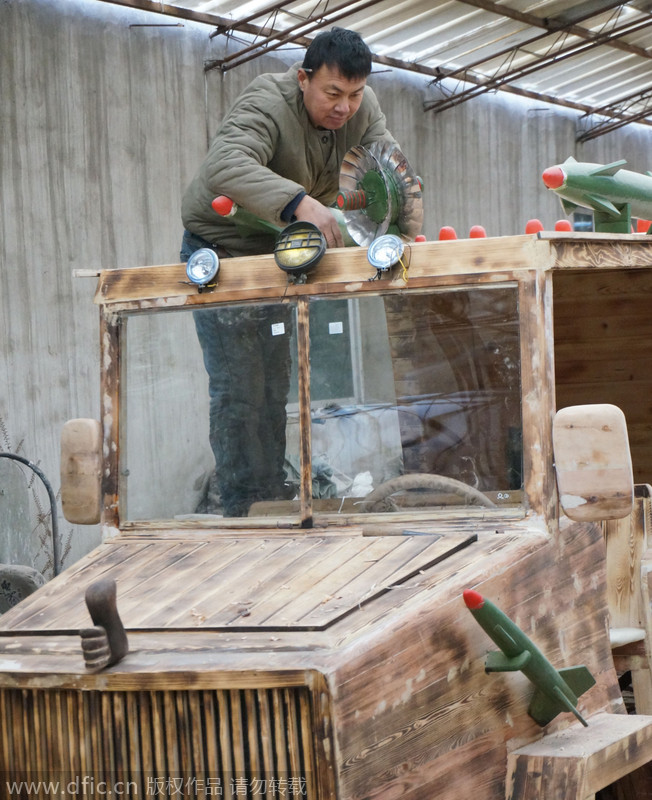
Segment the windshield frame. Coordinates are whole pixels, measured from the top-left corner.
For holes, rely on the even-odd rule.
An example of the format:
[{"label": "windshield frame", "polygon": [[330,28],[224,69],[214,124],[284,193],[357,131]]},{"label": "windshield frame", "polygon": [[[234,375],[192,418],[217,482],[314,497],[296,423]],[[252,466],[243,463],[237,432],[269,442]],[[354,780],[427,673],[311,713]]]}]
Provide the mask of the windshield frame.
[{"label": "windshield frame", "polygon": [[[297,301],[299,338],[309,336],[307,317],[309,297],[320,295],[347,298],[360,294],[393,292],[421,292],[428,289],[506,284],[516,284],[518,293],[523,435],[523,473],[524,503],[518,514],[539,513],[553,519],[556,499],[549,444],[554,392],[552,353],[551,287],[548,274],[545,270],[524,268],[462,274],[420,275],[406,283],[389,281],[340,282],[334,285],[320,283],[277,287],[273,290],[254,288],[223,294],[186,295],[180,300],[140,298],[107,301],[101,298],[102,392],[105,466],[103,478],[104,506],[102,524],[113,528],[130,529],[214,527],[215,521],[203,523],[174,520],[133,521],[120,518],[120,496],[126,490],[120,479],[120,452],[125,443],[120,438],[119,413],[123,378],[121,347],[124,320],[133,312],[147,311],[161,313],[182,306],[213,306],[225,302],[294,297]],[[300,518],[254,519],[224,519],[217,527],[239,528],[266,527],[311,527],[314,523],[309,486],[310,466],[303,468]],[[334,525],[361,523],[356,517],[334,518],[320,515],[319,524]],[[466,509],[464,515],[484,517],[496,513],[514,517],[514,510],[501,509],[497,511]],[[307,415],[302,424],[309,421],[310,404],[304,402],[300,413]],[[384,520],[400,521],[402,516],[383,514]],[[459,514],[461,509],[443,512],[446,516]],[[123,272],[134,272],[153,268],[137,268]],[[372,521],[369,515],[359,515],[366,521]],[[430,517],[439,517],[441,513],[430,513]]]}]

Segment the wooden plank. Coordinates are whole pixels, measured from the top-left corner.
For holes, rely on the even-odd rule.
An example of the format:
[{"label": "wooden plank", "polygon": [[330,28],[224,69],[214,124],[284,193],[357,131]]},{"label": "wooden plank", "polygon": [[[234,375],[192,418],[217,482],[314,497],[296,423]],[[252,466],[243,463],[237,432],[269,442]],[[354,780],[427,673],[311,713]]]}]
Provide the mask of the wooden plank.
[{"label": "wooden plank", "polygon": [[288,774],[290,767],[288,756],[288,732],[287,727],[284,723],[286,718],[284,696],[279,692],[274,692],[273,699],[274,736],[277,744],[276,751],[276,768],[279,774]]},{"label": "wooden plank", "polygon": [[562,344],[576,342],[601,341],[605,336],[627,340],[633,333],[644,340],[652,338],[652,317],[649,313],[649,300],[646,299],[644,303],[628,302],[626,310],[614,308],[602,309],[600,313],[595,310],[579,304],[575,301],[568,303],[568,309],[555,302],[555,322],[554,326],[556,347]]},{"label": "wooden plank", "polygon": [[523,454],[524,488],[533,508],[550,520],[555,520],[557,495],[551,448],[552,436],[552,422],[549,410],[554,407],[554,379],[552,299],[552,281],[544,274],[529,273],[528,280],[519,284],[519,306],[523,309],[531,309],[531,313],[522,315],[520,336],[521,358],[521,377],[523,432],[523,441],[529,443]]},{"label": "wooden plank", "polygon": [[103,433],[103,457],[102,490],[103,499],[102,518],[102,525],[117,528],[119,524],[119,510],[118,497],[126,487],[126,481],[120,476],[119,467],[120,450],[121,444],[118,440],[120,405],[121,353],[121,342],[124,320],[120,317],[100,314],[100,334],[102,358],[100,364],[101,373],[100,378],[101,404],[100,417]]},{"label": "wooden plank", "polygon": [[638,357],[630,350],[625,349],[621,353],[613,352],[603,355],[589,343],[581,348],[575,348],[574,357],[564,360],[558,359],[556,363],[556,379],[558,383],[584,385],[588,383],[602,384],[627,383],[635,383],[647,380],[652,370],[652,358],[647,357],[643,358]]},{"label": "wooden plank", "polygon": [[633,329],[627,337],[615,337],[579,340],[557,343],[555,349],[556,358],[566,361],[573,360],[612,361],[618,358],[625,359],[635,359],[649,367],[652,360],[650,353],[649,340]]},{"label": "wooden plank", "polygon": [[206,778],[212,772],[219,771],[219,767],[221,755],[219,744],[220,740],[219,733],[219,719],[217,715],[216,698],[214,692],[200,691],[198,695],[200,699],[201,711],[201,716],[204,720],[203,731],[196,726],[195,734],[203,744],[205,751],[204,773],[200,773],[198,777]]},{"label": "wooden plank", "polygon": [[[185,264],[164,265],[102,271],[94,302],[101,304],[151,300],[159,307],[179,307],[183,305],[201,305],[257,297],[279,297],[328,292],[327,284],[339,284],[337,290],[346,292],[361,289],[375,290],[378,286],[368,285],[373,272],[367,259],[366,247],[352,247],[328,250],[306,284],[288,284],[287,275],[276,266],[273,256],[267,255],[226,259],[222,261],[217,289],[213,292],[197,293],[196,287],[186,284]],[[410,244],[409,280],[435,275],[506,273],[524,268],[547,268],[552,262],[549,244],[532,236],[508,236],[483,239],[417,243]]]},{"label": "wooden plank", "polygon": [[271,709],[269,694],[265,691],[260,691],[258,699],[259,707],[259,729],[261,745],[262,772],[268,775],[275,775],[274,756],[273,719]]},{"label": "wooden plank", "polygon": [[[127,770],[139,784],[145,783],[144,765],[148,763],[146,759],[148,749],[147,738],[148,728],[142,728],[139,724],[140,692],[126,693],[126,722],[130,744],[128,756]],[[139,785],[138,789],[141,793],[145,790],[145,786]]]},{"label": "wooden plank", "polygon": [[645,534],[644,504],[642,498],[636,498],[632,513],[623,519],[604,522],[606,541],[607,594],[610,617],[610,628],[643,628],[646,621],[641,606],[642,598],[641,575],[641,559],[647,546]]},{"label": "wooden plank", "polygon": [[313,745],[313,738],[306,735],[310,730],[311,734],[319,725],[323,730],[323,719],[320,715],[314,718],[312,713],[307,695],[302,693],[298,697],[298,709],[299,727],[302,733],[299,751],[300,761],[303,766],[296,777],[305,779],[305,795],[310,798],[319,796],[317,785],[317,773]]},{"label": "wooden plank", "polygon": [[246,729],[247,747],[249,767],[249,773],[256,777],[263,778],[263,761],[261,751],[258,742],[258,734],[260,726],[257,698],[259,691],[252,689],[245,689],[243,692],[243,702],[246,713]]},{"label": "wooden plank", "polygon": [[[648,269],[607,269],[598,271],[584,270],[572,272],[555,272],[553,279],[555,305],[562,305],[574,302],[579,305],[586,306],[585,299],[590,298],[591,303],[604,304],[608,307],[611,302],[621,303],[624,297],[636,303],[652,296],[652,259],[647,264]],[[652,248],[646,252],[651,252]]]},{"label": "wooden plank", "polygon": [[563,798],[567,800],[585,800],[604,788],[652,760],[652,717],[643,715],[599,714],[589,720],[589,728],[583,728],[577,724],[509,753],[506,795],[507,800],[539,800],[543,798]]},{"label": "wooden plank", "polygon": [[283,689],[283,699],[286,712],[286,717],[287,739],[289,755],[289,771],[291,776],[298,776],[301,774],[300,747],[300,724],[295,703],[294,695],[287,689]]},{"label": "wooden plank", "polygon": [[628,426],[632,422],[649,423],[652,413],[652,378],[647,380],[631,381],[611,385],[599,382],[587,382],[580,384],[558,383],[557,388],[557,409],[569,405],[577,405],[587,403],[612,403],[623,410],[628,421]]},{"label": "wooden plank", "polygon": [[648,267],[652,260],[652,243],[642,237],[638,239],[622,239],[600,240],[587,238],[552,241],[551,246],[554,255],[555,269],[576,269],[580,268],[605,269],[612,269],[617,266],[630,267]]},{"label": "wooden plank", "polygon": [[232,733],[231,727],[229,723],[229,718],[228,691],[223,690],[219,690],[215,693],[216,697],[215,703],[218,722],[217,732],[219,739],[219,751],[220,755],[219,768],[225,773],[232,771],[233,767],[231,756],[233,750]]}]

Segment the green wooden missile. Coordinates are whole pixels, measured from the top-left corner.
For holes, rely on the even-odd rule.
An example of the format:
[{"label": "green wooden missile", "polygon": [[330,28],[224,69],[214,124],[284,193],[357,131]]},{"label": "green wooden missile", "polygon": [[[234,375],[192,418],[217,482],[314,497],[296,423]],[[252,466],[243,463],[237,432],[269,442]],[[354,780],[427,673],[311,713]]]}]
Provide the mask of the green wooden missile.
[{"label": "green wooden missile", "polygon": [[627,163],[625,159],[606,164],[579,162],[570,156],[564,163],[547,168],[542,175],[544,185],[558,195],[565,213],[570,214],[580,206],[594,210],[595,231],[615,233],[631,233],[631,216],[645,220],[652,220],[652,173],[641,174],[623,168]]},{"label": "green wooden missile", "polygon": [[495,672],[520,671],[535,685],[535,692],[527,712],[539,725],[545,726],[561,712],[572,712],[585,727],[589,725],[577,710],[578,698],[596,683],[586,666],[578,666],[556,670],[531,640],[496,606],[475,590],[464,590],[463,595],[466,605],[478,623],[500,649],[487,655],[485,669],[486,673]]},{"label": "green wooden missile", "polygon": [[[250,235],[254,232],[261,232],[268,233],[278,236],[283,229],[257,216],[236,204],[232,199],[221,195],[213,199],[211,204],[214,211],[221,216],[231,218],[242,236]],[[356,244],[349,233],[341,211],[336,208],[328,208],[333,215],[338,226],[345,246],[352,246]]]}]

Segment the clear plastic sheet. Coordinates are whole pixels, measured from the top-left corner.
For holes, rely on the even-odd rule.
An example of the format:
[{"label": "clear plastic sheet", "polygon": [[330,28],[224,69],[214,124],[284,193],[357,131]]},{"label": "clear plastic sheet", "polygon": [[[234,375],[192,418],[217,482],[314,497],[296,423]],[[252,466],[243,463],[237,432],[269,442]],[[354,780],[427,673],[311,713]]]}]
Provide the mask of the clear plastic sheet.
[{"label": "clear plastic sheet", "polygon": [[[312,482],[313,513],[386,512],[472,505],[518,504],[522,494],[519,322],[516,287],[503,285],[405,293],[320,298],[309,300]],[[129,316],[126,327],[121,408],[121,515],[129,520],[204,517],[285,517],[299,514],[299,484],[301,475],[296,304],[292,301]]]}]

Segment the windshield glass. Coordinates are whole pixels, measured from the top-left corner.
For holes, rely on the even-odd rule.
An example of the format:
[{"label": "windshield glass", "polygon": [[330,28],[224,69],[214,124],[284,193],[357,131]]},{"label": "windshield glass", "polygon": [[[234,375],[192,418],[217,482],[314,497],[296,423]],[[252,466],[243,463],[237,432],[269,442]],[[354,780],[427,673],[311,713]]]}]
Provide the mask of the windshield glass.
[{"label": "windshield glass", "polygon": [[[511,285],[352,297],[315,298],[307,301],[307,335],[299,337],[297,301],[246,304],[130,316],[126,319],[120,418],[120,499],[122,520],[207,519],[279,517],[297,520],[307,512],[300,502],[301,473],[312,476],[308,497],[311,515],[421,511],[445,507],[515,505],[522,500],[522,462],[517,289]],[[303,431],[300,412],[305,401],[311,423]]]}]

